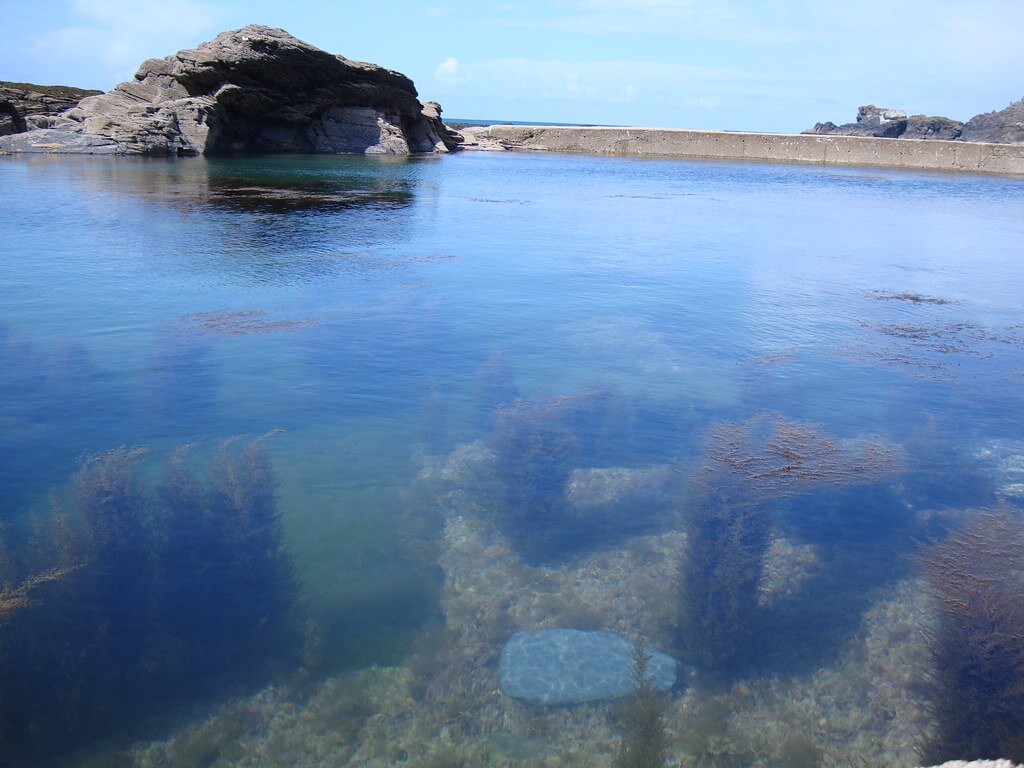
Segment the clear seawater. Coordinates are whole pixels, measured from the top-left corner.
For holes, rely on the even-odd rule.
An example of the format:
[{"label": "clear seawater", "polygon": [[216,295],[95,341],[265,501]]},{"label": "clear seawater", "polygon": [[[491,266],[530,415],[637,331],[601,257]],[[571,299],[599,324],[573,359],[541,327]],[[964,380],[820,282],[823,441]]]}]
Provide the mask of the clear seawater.
[{"label": "clear seawater", "polygon": [[[670,535],[686,512],[712,427],[762,418],[804,423],[842,445],[879,444],[901,456],[900,467],[870,483],[801,488],[771,501],[772,535],[815,550],[826,566],[810,578],[834,609],[823,628],[805,616],[805,645],[766,640],[763,662],[748,659],[737,679],[799,678],[828,667],[860,633],[863,614],[915,571],[914,549],[976,508],[1019,504],[1024,456],[1024,180],[866,169],[541,155],[468,153],[425,158],[286,157],[164,160],[0,158],[0,509],[11,585],[47,565],[46,554],[27,556],[85,456],[128,446],[149,449],[138,467],[145,483],[157,483],[167,456],[186,443],[197,467],[227,438],[281,431],[262,441],[275,474],[285,551],[295,564],[298,624],[314,620],[324,648],[308,685],[368,669],[402,667],[446,622],[444,595],[452,557],[450,517],[477,517],[488,542],[502,541],[501,507],[509,498],[493,475],[438,491],[422,477],[456,450],[494,446],[512,402],[561,418],[560,403],[587,396],[606,405],[575,410],[558,432],[571,443],[570,470],[669,468],[677,481],[663,511],[620,505],[593,524],[601,530],[558,537],[524,566],[554,573],[627,550],[639,539]],[[302,661],[282,652],[280,659],[193,696],[172,697],[135,718],[119,710],[87,729],[99,744],[166,738],[184,721],[286,678]],[[52,583],[0,623],[0,649],[27,616],[61,595]],[[495,754],[543,758],[544,742],[507,723],[478,729],[524,740]],[[672,629],[645,629],[666,651],[678,653]],[[495,650],[520,626],[513,615],[490,640]],[[61,733],[69,750],[89,747],[89,738]],[[340,739],[358,741],[366,731],[352,726]],[[90,694],[117,700],[117,689]]]}]

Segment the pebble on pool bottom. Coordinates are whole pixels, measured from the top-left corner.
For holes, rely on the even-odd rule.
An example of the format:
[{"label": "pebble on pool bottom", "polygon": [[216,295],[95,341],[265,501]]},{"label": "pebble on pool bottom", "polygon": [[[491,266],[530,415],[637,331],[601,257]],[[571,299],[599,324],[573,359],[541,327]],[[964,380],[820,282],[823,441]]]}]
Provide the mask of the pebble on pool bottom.
[{"label": "pebble on pool bottom", "polygon": [[[620,636],[606,631],[582,631],[567,628],[516,633],[505,645],[500,658],[500,681],[502,690],[511,697],[533,703],[548,705],[579,703],[618,698],[635,692],[633,644]],[[677,663],[672,657],[649,648],[644,648],[650,657],[647,671],[653,689],[669,690],[675,684]]]}]

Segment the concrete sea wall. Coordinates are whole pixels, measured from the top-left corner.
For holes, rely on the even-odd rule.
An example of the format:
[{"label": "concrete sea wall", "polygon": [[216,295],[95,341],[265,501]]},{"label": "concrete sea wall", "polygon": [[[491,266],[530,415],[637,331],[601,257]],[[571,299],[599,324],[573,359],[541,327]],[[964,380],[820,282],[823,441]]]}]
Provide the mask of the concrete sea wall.
[{"label": "concrete sea wall", "polygon": [[994,144],[954,141],[872,138],[859,137],[726,132],[682,129],[530,126],[496,125],[465,131],[467,149],[507,149],[637,156],[790,162],[832,165],[875,166],[914,169],[1024,175],[1024,144]]}]

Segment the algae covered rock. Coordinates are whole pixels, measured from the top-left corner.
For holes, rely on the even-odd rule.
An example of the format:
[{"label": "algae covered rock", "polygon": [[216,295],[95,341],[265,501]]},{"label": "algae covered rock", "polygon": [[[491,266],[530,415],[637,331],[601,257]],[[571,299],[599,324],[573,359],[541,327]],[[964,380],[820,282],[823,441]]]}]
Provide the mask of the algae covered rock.
[{"label": "algae covered rock", "polygon": [[[570,629],[552,629],[517,633],[505,644],[500,661],[500,681],[503,692],[514,698],[543,705],[570,704],[619,698],[635,691],[633,644],[620,636],[606,631],[582,631]],[[674,658],[649,648],[645,648],[650,657],[647,670],[652,677],[651,687],[656,690],[668,690],[675,684],[677,664]]]}]

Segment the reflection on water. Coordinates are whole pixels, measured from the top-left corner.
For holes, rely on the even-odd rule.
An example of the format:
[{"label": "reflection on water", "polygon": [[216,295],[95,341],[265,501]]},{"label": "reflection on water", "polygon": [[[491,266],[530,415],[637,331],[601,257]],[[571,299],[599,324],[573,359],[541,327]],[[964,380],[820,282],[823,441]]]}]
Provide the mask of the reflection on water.
[{"label": "reflection on water", "polygon": [[[1017,646],[998,639],[1020,636],[1018,547],[1024,463],[1019,243],[1024,232],[1024,185],[1008,179],[772,166],[573,157],[472,154],[401,161],[340,157],[147,161],[45,157],[0,162],[0,184],[17,190],[0,236],[0,482],[0,764],[167,766],[508,766],[649,765],[792,766],[875,764],[1021,754],[1023,668]],[[511,699],[498,685],[501,650],[514,633],[557,628],[607,631],[678,658],[677,687],[624,700],[549,707]],[[973,684],[936,669],[977,669]]]}]

